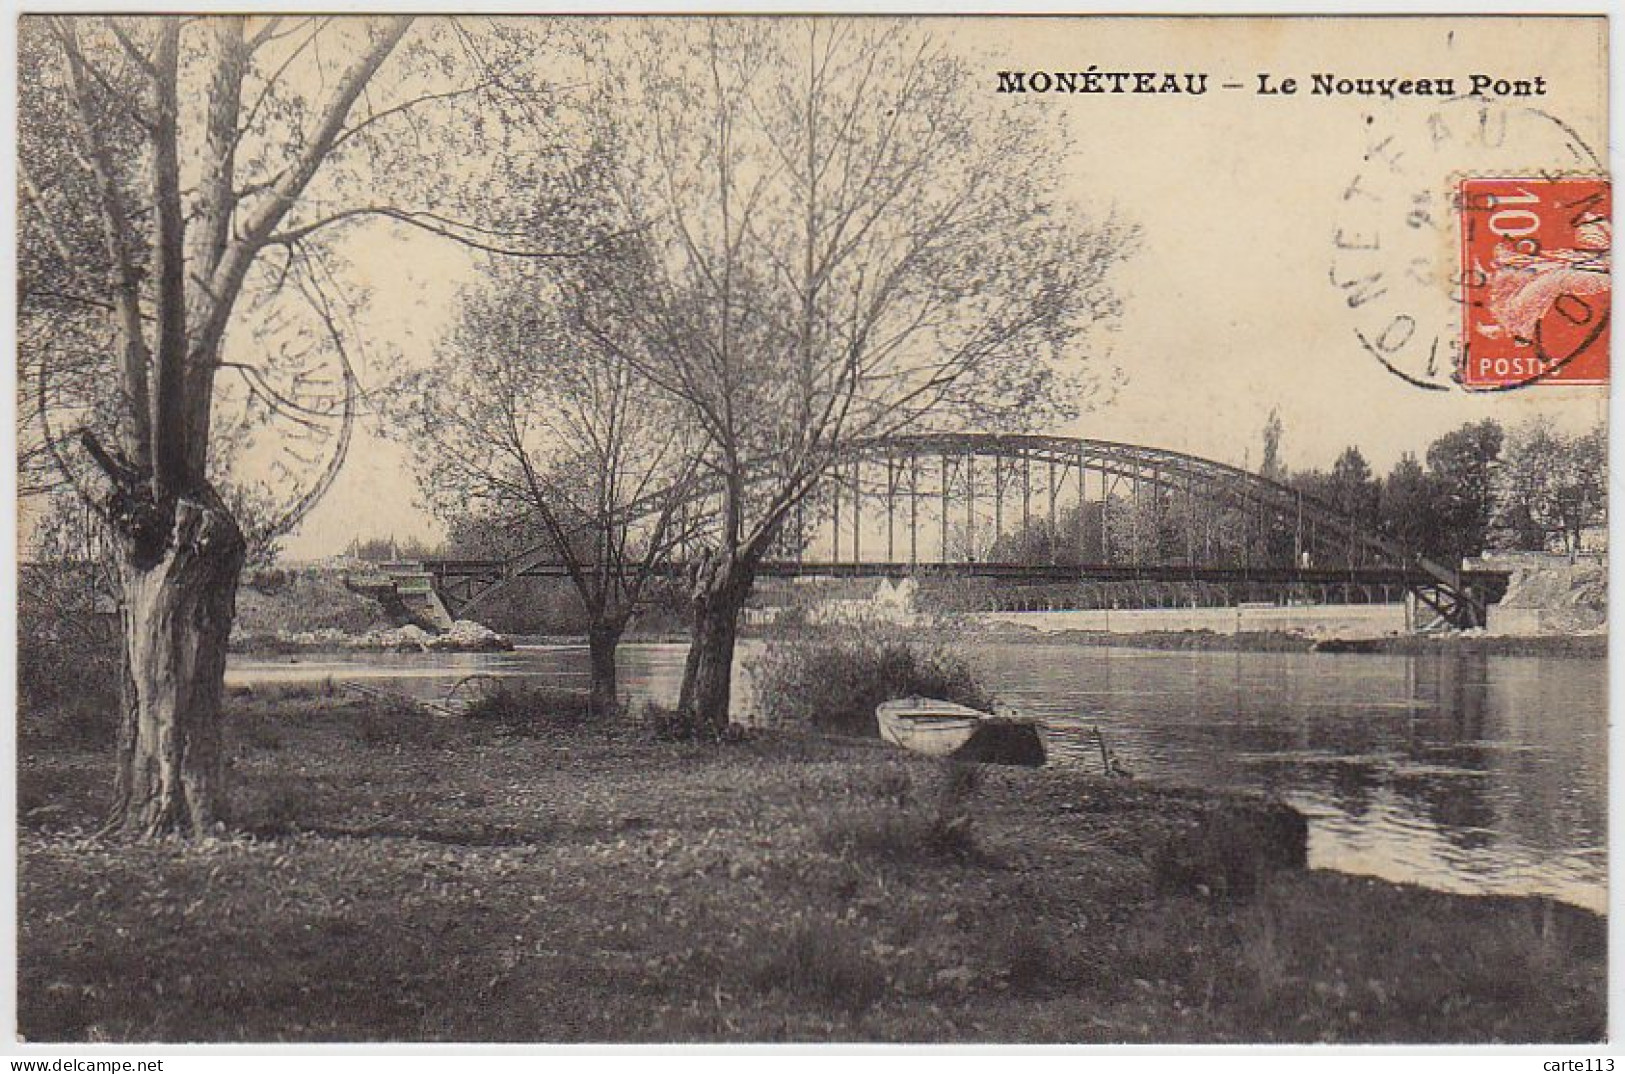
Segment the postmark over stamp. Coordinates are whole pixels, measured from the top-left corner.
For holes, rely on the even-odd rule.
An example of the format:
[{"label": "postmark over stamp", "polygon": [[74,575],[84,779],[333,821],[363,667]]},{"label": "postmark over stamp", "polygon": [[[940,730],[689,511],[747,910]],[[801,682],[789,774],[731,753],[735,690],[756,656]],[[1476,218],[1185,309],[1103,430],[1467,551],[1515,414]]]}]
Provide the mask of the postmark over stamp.
[{"label": "postmark over stamp", "polygon": [[1476,177],[1462,180],[1455,195],[1461,248],[1462,315],[1459,377],[1463,386],[1474,389],[1502,389],[1530,384],[1602,384],[1607,382],[1610,309],[1611,190],[1607,179],[1594,177]]},{"label": "postmark over stamp", "polygon": [[[1606,231],[1610,205],[1606,160],[1588,145],[1578,125],[1547,109],[1469,96],[1449,99],[1424,115],[1380,110],[1366,111],[1358,169],[1341,189],[1333,229],[1329,279],[1347,312],[1360,352],[1412,387],[1425,390],[1505,390],[1545,383],[1574,385],[1607,383],[1607,292],[1583,296],[1592,315],[1578,339],[1546,319],[1588,313],[1565,296],[1559,311],[1541,310],[1539,342],[1518,333],[1535,330],[1522,322],[1507,332],[1494,310],[1513,316],[1507,302],[1513,283],[1538,274],[1533,260],[1519,273],[1511,261],[1496,265],[1497,244],[1507,245],[1507,254],[1548,261],[1555,250],[1583,250],[1573,218],[1590,213],[1601,219],[1603,235],[1588,229],[1588,242],[1603,238],[1599,272],[1588,274],[1586,283],[1607,285]],[[1495,226],[1521,234],[1498,236],[1488,223],[1499,212]],[[1492,302],[1491,277],[1505,290]],[[1506,200],[1528,196],[1537,199],[1524,205]],[[1553,276],[1542,287],[1574,278]],[[1526,296],[1531,302],[1545,292],[1539,287]],[[1515,211],[1533,212],[1538,220],[1516,215]],[[1568,290],[1557,286],[1553,304]]]}]

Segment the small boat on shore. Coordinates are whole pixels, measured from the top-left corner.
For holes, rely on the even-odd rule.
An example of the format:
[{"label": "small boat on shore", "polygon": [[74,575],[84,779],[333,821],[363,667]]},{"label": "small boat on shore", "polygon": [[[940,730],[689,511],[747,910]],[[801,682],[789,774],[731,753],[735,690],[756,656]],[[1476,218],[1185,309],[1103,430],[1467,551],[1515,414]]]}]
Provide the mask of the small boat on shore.
[{"label": "small boat on shore", "polygon": [[1033,716],[995,715],[952,702],[915,696],[886,702],[877,707],[876,716],[881,737],[888,742],[924,755],[981,763],[1039,766],[1046,760],[1040,720]]}]

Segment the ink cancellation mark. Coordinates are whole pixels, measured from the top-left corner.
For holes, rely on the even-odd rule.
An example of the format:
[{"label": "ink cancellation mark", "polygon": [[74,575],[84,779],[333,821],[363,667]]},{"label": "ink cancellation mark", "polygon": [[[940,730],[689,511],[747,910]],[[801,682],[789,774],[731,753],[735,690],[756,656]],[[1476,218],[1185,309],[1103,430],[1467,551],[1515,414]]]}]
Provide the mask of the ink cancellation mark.
[{"label": "ink cancellation mark", "polygon": [[[1541,182],[1605,183],[1603,163],[1568,122],[1543,110],[1468,96],[1443,102],[1438,108],[1412,118],[1390,113],[1362,115],[1358,171],[1341,188],[1331,230],[1332,254],[1327,276],[1353,321],[1351,329],[1360,352],[1394,376],[1419,389],[1439,391],[1468,386],[1466,378],[1478,353],[1505,354],[1506,340],[1496,343],[1468,326],[1478,277],[1469,273],[1464,230],[1477,214],[1458,213],[1463,177],[1534,176]],[[1513,376],[1510,363],[1501,383],[1481,386],[1501,390],[1529,385],[1573,364],[1573,342],[1565,330],[1568,349],[1559,354],[1557,340],[1543,337],[1546,354],[1554,359],[1537,372]],[[1598,341],[1581,349],[1606,354],[1605,329]],[[1564,311],[1581,316],[1586,311],[1565,302]],[[1595,312],[1599,301],[1586,299]]]}]

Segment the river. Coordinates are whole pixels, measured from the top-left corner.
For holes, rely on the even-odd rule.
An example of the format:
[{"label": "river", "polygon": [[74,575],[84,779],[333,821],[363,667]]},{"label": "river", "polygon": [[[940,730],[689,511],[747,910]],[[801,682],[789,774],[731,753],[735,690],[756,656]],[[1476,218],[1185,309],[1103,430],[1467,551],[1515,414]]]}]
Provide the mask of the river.
[{"label": "river", "polygon": [[[1100,768],[1088,728],[1098,727],[1112,750],[1137,777],[1204,787],[1242,788],[1276,793],[1310,818],[1310,865],[1466,893],[1547,894],[1600,912],[1606,910],[1607,713],[1605,660],[1455,654],[1412,656],[1147,650],[1023,642],[981,645],[973,655],[999,700],[1045,718],[1053,763]],[[469,674],[511,675],[585,686],[586,649],[559,645],[491,654],[380,654],[231,659],[228,684],[356,679],[434,699]],[[681,645],[625,645],[621,651],[622,690],[633,700],[674,701],[685,651]],[[736,684],[735,711],[753,709],[748,672]]]}]

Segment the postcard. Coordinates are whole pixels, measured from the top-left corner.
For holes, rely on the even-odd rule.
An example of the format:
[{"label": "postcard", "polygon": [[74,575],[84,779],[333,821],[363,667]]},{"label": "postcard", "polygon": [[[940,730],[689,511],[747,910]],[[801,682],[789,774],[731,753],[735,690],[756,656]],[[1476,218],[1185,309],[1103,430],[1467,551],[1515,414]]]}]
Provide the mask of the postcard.
[{"label": "postcard", "polygon": [[1578,1044],[1607,1038],[1607,435],[1611,293],[1607,19],[1599,17],[113,14],[37,12],[17,27],[17,612],[15,1046],[416,1043]]}]

